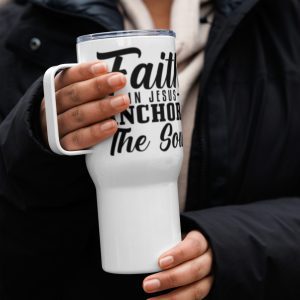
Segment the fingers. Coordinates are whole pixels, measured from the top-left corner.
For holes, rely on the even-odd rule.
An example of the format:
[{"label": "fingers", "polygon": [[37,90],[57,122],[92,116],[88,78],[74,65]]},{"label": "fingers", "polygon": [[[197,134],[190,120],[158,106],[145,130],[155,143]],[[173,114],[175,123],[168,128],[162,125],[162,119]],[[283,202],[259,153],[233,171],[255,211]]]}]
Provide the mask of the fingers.
[{"label": "fingers", "polygon": [[198,281],[204,278],[210,274],[212,266],[212,254],[210,249],[202,255],[181,264],[171,269],[155,274],[149,276],[144,280],[143,287],[146,292],[155,292],[182,286],[188,285]]},{"label": "fingers", "polygon": [[87,80],[99,75],[106,74],[108,71],[107,64],[101,61],[97,60],[96,61],[92,61],[79,64],[74,66],[74,67],[66,69],[60,72],[55,78],[55,84],[56,90],[58,90],[62,89],[62,88],[75,83],[78,82]]},{"label": "fingers", "polygon": [[167,300],[182,299],[189,300],[187,299],[196,300],[200,300],[205,299],[208,295],[211,289],[213,282],[213,278],[212,276],[208,276],[200,281],[194,283],[177,289],[167,294],[160,296],[147,299],[150,300]]},{"label": "fingers", "polygon": [[205,237],[199,231],[191,231],[186,236],[182,242],[162,255],[159,262],[162,267],[163,271],[151,275],[145,278],[143,284],[143,289],[149,293],[157,292],[165,290],[174,289],[171,293],[153,299],[203,299],[208,293],[211,287],[212,277],[210,277],[212,268],[213,260],[212,252]]},{"label": "fingers", "polygon": [[115,120],[110,119],[93,125],[88,127],[82,128],[70,133],[63,137],[60,141],[62,147],[66,150],[72,151],[79,150],[91,147],[102,141],[112,135],[117,131],[117,124]]},{"label": "fingers", "polygon": [[[68,69],[63,70],[55,77],[56,95],[56,99],[60,140],[62,147],[67,150],[77,150],[91,147],[117,132],[117,123],[113,120],[107,120],[116,114],[128,108],[130,102],[128,96],[121,95],[110,97],[108,96],[125,87],[126,81],[126,77],[121,73],[108,73],[107,65],[103,62],[99,60],[78,64]],[[47,130],[45,112],[45,104],[43,99],[40,110],[40,121],[44,140],[47,141]]]},{"label": "fingers", "polygon": [[159,264],[162,269],[168,269],[199,256],[206,252],[208,248],[208,243],[205,237],[198,231],[190,231],[185,237],[183,241],[173,248],[166,252],[161,256],[159,260]]},{"label": "fingers", "polygon": [[43,140],[47,146],[48,143],[47,132],[46,116],[45,107],[45,100],[43,99],[41,103],[39,116],[42,135]]},{"label": "fingers", "polygon": [[107,119],[124,110],[128,108],[130,101],[128,95],[117,95],[119,96],[110,97],[100,100],[89,102],[83,105],[77,106],[73,108],[66,111],[58,116],[58,122],[60,137],[62,137],[71,132],[76,130],[99,122]]},{"label": "fingers", "polygon": [[124,87],[126,83],[126,77],[121,73],[111,73],[103,75],[91,79],[75,83],[67,86],[61,89],[56,92],[57,109],[57,113],[60,114],[71,108],[94,100],[103,98],[111,94]]}]

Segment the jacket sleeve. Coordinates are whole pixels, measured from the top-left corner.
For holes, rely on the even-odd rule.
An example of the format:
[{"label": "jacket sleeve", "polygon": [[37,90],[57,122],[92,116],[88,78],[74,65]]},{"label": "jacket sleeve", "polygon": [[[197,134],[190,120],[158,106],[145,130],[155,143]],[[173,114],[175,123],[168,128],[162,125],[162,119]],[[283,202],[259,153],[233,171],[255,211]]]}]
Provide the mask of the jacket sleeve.
[{"label": "jacket sleeve", "polygon": [[73,202],[80,201],[86,193],[85,188],[91,189],[92,185],[85,164],[84,156],[70,157],[57,155],[53,153],[45,147],[39,138],[37,131],[39,121],[38,112],[41,101],[43,97],[42,84],[42,78],[39,78],[0,125],[0,144],[1,180],[0,187],[1,195],[9,201],[20,208],[33,205],[42,206],[61,206]]},{"label": "jacket sleeve", "polygon": [[300,198],[281,198],[279,199],[262,201],[249,204],[211,208],[200,211],[193,211],[182,214],[182,225],[184,229],[198,228],[208,239],[213,252],[214,266],[213,265],[214,283],[209,299],[216,300],[231,300],[239,299],[247,300],[286,299],[293,300],[300,299],[300,291],[299,286],[300,278]]},{"label": "jacket sleeve", "polygon": [[[91,230],[97,226],[96,204],[94,186],[87,172],[83,156],[69,157],[55,155],[42,144],[34,131],[39,121],[38,114],[40,103],[43,97],[42,84],[42,78],[39,78],[30,88],[10,113],[2,121],[0,125],[0,298],[5,300],[7,295],[13,295],[19,289],[23,290],[25,295],[31,294],[33,287],[47,289],[50,293],[54,291],[53,286],[60,284],[59,280],[61,274],[68,264],[72,265],[72,260],[79,255],[89,239]],[[57,299],[58,295],[54,296],[49,294],[49,299]]]}]

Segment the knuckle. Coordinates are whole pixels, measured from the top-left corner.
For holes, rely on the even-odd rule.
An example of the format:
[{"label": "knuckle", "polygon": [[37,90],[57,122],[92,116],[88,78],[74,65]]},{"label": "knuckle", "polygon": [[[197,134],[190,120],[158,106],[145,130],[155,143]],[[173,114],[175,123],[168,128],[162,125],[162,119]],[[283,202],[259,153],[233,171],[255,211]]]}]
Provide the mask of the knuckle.
[{"label": "knuckle", "polygon": [[193,289],[193,297],[195,300],[199,300],[202,299],[205,294],[204,288],[200,285],[196,285]]},{"label": "knuckle", "polygon": [[103,83],[102,78],[103,77],[99,76],[97,77],[96,77],[94,81],[95,89],[99,91],[100,92],[104,92],[103,89]]},{"label": "knuckle", "polygon": [[80,100],[79,96],[78,89],[75,84],[73,85],[68,89],[67,96],[70,100],[73,103],[77,104]]},{"label": "knuckle", "polygon": [[185,242],[176,249],[174,257],[176,262],[183,262],[189,260],[195,256],[194,253],[195,252],[193,248],[191,248],[189,243]]},{"label": "knuckle", "polygon": [[97,108],[99,115],[100,116],[102,117],[107,115],[107,106],[105,104],[105,100],[101,100],[99,101],[98,102]]},{"label": "knuckle", "polygon": [[82,137],[80,133],[75,131],[71,136],[71,144],[76,148],[81,148],[82,144]]},{"label": "knuckle", "polygon": [[62,91],[64,90],[60,90],[56,92],[56,102],[57,112],[63,111],[64,107],[64,104],[65,100],[64,102],[65,96],[64,97],[63,93]]},{"label": "knuckle", "polygon": [[92,140],[99,140],[102,136],[101,131],[99,127],[100,126],[95,125],[93,126],[91,126],[90,129],[90,135]]},{"label": "knuckle", "polygon": [[98,102],[98,107],[99,115],[102,119],[110,117],[118,113],[120,111],[117,109],[112,107],[109,100],[110,100],[109,96],[108,98],[103,99]]},{"label": "knuckle", "polygon": [[198,261],[192,261],[190,265],[190,273],[193,281],[196,281],[200,279],[201,277],[202,270],[201,265]]},{"label": "knuckle", "polygon": [[175,255],[177,258],[185,259],[186,255],[186,249],[188,248],[184,247],[180,246],[182,247],[178,247],[176,250]]},{"label": "knuckle", "polygon": [[178,283],[178,279],[179,279],[176,273],[172,272],[171,272],[166,276],[165,280],[168,286],[171,287],[176,287]]},{"label": "knuckle", "polygon": [[74,108],[73,108],[70,113],[71,118],[77,123],[83,123],[84,119],[84,114],[82,110],[78,107]]},{"label": "knuckle", "polygon": [[61,134],[63,133],[65,128],[66,128],[66,123],[64,115],[60,115],[59,117],[58,115],[58,123],[59,133]]},{"label": "knuckle", "polygon": [[203,239],[201,238],[189,237],[191,238],[188,238],[189,243],[189,247],[194,250],[197,254],[202,254],[205,249],[204,248],[206,247],[204,241],[203,243]]}]

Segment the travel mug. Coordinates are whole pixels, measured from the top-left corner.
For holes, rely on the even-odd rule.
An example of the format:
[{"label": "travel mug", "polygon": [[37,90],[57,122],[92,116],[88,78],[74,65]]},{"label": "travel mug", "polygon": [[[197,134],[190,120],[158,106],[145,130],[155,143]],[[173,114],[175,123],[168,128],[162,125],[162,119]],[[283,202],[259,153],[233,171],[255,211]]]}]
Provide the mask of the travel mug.
[{"label": "travel mug", "polygon": [[181,124],[181,109],[179,99],[177,69],[175,47],[175,32],[166,30],[135,30],[91,34],[77,37],[77,59],[79,63],[100,59],[106,62],[110,71],[124,73],[127,78],[127,85],[115,94],[126,93],[130,99],[130,105],[127,110],[115,116],[118,126],[118,130],[113,137],[108,138],[90,149],[75,151],[67,151],[60,146],[58,128],[54,81],[56,73],[75,64],[65,64],[52,67],[45,72],[44,79],[44,92],[49,145],[54,152],[63,155],[85,155],[87,168],[96,187],[102,267],[106,272],[124,274],[149,273],[160,271],[158,259],[161,254],[181,241],[180,219],[177,182],[182,163],[183,151],[183,142]]}]

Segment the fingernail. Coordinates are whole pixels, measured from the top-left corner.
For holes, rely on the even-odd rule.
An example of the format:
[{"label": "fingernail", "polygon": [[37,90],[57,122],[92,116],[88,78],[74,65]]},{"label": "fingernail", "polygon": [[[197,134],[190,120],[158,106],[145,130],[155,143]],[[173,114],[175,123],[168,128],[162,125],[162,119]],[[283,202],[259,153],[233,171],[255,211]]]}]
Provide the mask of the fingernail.
[{"label": "fingernail", "polygon": [[107,121],[104,123],[100,125],[100,129],[103,131],[107,131],[113,129],[115,126],[115,122],[111,120],[112,121]]},{"label": "fingernail", "polygon": [[122,95],[115,97],[111,99],[111,104],[114,108],[121,107],[128,104],[129,102],[128,96]]},{"label": "fingernail", "polygon": [[161,259],[160,259],[159,263],[160,267],[164,268],[170,266],[174,261],[174,257],[172,256],[167,256],[165,257]]},{"label": "fingernail", "polygon": [[91,66],[91,72],[95,75],[107,72],[107,68],[108,70],[106,63],[102,62],[98,63],[97,63]]},{"label": "fingernail", "polygon": [[120,74],[115,74],[117,75],[113,75],[108,78],[108,84],[112,87],[117,87],[123,85],[126,81],[126,80],[125,76]]},{"label": "fingernail", "polygon": [[150,279],[152,280],[145,281],[144,284],[144,288],[145,290],[151,292],[149,291],[154,291],[158,289],[160,286],[161,285],[159,280],[157,279]]}]

